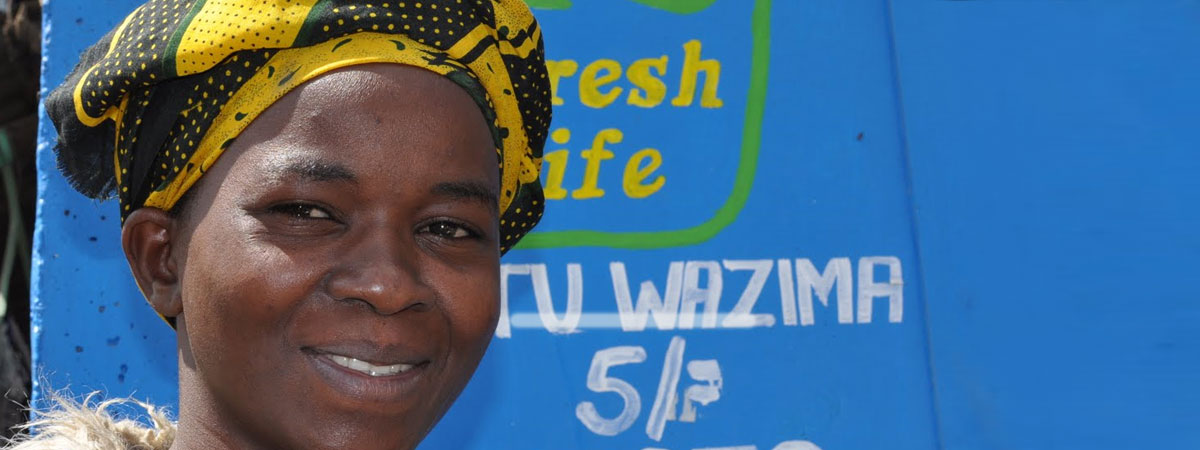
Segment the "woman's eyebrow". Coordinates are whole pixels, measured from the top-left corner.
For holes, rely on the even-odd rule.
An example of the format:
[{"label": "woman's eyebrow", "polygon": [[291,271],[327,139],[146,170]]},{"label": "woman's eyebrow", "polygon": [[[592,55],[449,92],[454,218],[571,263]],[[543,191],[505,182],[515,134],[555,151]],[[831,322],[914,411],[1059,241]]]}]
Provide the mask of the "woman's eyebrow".
[{"label": "woman's eyebrow", "polygon": [[352,183],[357,183],[357,178],[351,170],[340,164],[317,160],[302,160],[289,162],[273,170],[279,178],[290,176],[298,177],[306,181],[324,182],[329,181],[346,181]]},{"label": "woman's eyebrow", "polygon": [[471,181],[460,181],[456,182],[444,182],[436,184],[431,191],[434,195],[474,201],[484,204],[491,208],[494,212],[498,212],[498,195],[497,190],[485,184]]}]

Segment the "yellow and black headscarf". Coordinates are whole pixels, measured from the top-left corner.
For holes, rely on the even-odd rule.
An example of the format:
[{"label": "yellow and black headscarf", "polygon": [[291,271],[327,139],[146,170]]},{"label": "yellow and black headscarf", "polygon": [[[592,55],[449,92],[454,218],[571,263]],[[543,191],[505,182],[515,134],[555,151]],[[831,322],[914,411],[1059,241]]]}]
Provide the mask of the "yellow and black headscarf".
[{"label": "yellow and black headscarf", "polygon": [[477,102],[490,124],[497,151],[500,172],[501,250],[506,252],[539,221],[545,204],[538,176],[551,113],[550,86],[546,71],[540,28],[522,0],[402,0],[366,1],[344,0],[151,0],[131,13],[118,27],[85,52],[78,67],[46,100],[47,111],[59,132],[58,159],[60,167],[76,189],[93,199],[118,194],[122,217],[145,205],[170,211],[251,121],[293,88],[328,71],[357,64],[394,63],[416,66],[441,74],[463,87]]}]

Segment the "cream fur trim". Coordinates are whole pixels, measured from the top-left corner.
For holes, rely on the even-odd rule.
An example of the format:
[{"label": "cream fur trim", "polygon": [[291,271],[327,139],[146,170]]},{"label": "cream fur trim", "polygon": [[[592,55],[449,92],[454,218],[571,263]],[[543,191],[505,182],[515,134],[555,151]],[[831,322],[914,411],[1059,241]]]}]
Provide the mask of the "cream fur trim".
[{"label": "cream fur trim", "polygon": [[[53,399],[56,405],[52,410],[37,413],[38,419],[22,426],[22,434],[3,447],[8,450],[57,450],[68,449],[91,450],[168,450],[175,439],[176,427],[161,409],[133,399],[111,399],[97,403],[93,401],[99,393],[92,393],[86,397],[82,403],[77,403],[66,396],[54,395]],[[131,405],[145,410],[153,425],[148,427],[134,420],[113,418],[106,410],[115,405]]]}]

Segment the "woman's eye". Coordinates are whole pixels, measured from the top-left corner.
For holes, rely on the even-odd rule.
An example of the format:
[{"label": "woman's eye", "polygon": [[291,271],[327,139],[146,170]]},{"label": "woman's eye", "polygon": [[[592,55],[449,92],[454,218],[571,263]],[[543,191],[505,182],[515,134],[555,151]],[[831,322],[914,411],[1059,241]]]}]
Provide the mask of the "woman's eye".
[{"label": "woman's eye", "polygon": [[333,217],[325,210],[319,207],[313,205],[296,203],[297,204],[286,204],[273,207],[272,211],[289,216],[293,218],[302,219],[329,219]]},{"label": "woman's eye", "polygon": [[429,225],[427,228],[430,233],[439,237],[453,239],[459,239],[471,236],[473,233],[462,226],[451,222],[438,222]]}]

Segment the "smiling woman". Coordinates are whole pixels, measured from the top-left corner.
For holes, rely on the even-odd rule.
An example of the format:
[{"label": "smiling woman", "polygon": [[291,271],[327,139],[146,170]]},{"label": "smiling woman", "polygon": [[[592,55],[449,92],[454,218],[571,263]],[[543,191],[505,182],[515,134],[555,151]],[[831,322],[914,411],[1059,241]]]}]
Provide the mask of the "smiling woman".
[{"label": "smiling woman", "polygon": [[[74,74],[47,99],[47,109],[60,133],[59,164],[82,193],[101,198],[115,190],[122,208],[122,245],[137,283],[155,310],[177,328],[180,394],[179,422],[144,431],[113,423],[102,411],[87,420],[112,426],[110,432],[72,432],[71,414],[48,414],[40,435],[25,438],[15,448],[321,448],[394,449],[415,447],[449,407],[470,378],[490,342],[499,312],[499,257],[539,221],[543,199],[537,175],[551,112],[539,27],[522,2],[467,2],[381,3],[224,1],[150,1],[84,55]],[[166,34],[146,23],[172,23]]]},{"label": "smiling woman", "polygon": [[[498,316],[499,250],[495,162],[488,127],[469,96],[450,81],[422,69],[396,65],[353,66],[322,76],[286,95],[251,124],[193,189],[190,207],[178,220],[155,208],[143,208],[131,214],[124,225],[124,245],[139,284],[159,314],[176,318],[180,341],[181,426],[175,448],[211,448],[211,442],[234,441],[237,448],[297,448],[319,440],[338,448],[410,448],[430,429],[466,383],[487,346]],[[480,196],[448,195],[447,186],[472,186]],[[240,427],[263,432],[227,433]],[[199,414],[187,415],[194,404]]]}]

